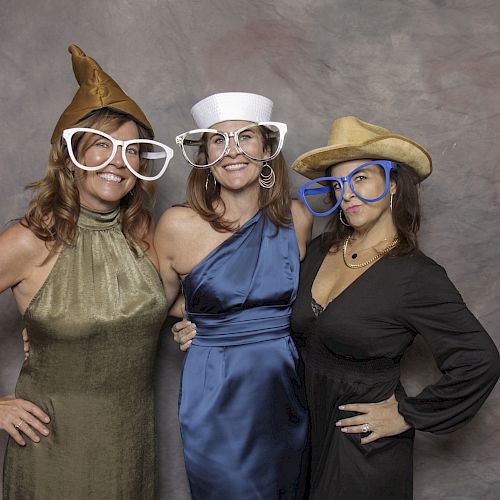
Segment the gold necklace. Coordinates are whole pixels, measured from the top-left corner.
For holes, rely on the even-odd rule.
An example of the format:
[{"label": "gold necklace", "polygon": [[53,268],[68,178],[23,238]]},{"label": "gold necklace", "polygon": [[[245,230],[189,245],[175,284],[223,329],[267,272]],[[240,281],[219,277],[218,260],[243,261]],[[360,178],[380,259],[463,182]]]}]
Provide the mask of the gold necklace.
[{"label": "gold necklace", "polygon": [[343,247],[343,252],[342,252],[344,264],[348,267],[352,269],[358,269],[366,266],[374,262],[394,248],[398,243],[398,238],[396,237],[388,247],[386,247],[383,251],[378,253],[373,257],[366,261],[362,263],[356,264],[352,264],[348,262],[346,257],[347,251],[347,247],[350,241],[352,235],[349,235],[344,242]]}]

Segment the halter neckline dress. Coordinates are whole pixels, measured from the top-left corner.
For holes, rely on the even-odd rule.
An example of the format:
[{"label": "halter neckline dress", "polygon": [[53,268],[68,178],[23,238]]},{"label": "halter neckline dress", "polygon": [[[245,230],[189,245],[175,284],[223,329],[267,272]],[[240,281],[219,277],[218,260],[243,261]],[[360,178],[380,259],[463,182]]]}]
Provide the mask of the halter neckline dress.
[{"label": "halter neckline dress", "polygon": [[35,444],[28,439],[25,447],[18,446],[13,440],[9,440],[4,466],[4,480],[3,499],[8,500],[44,500],[67,499],[75,500],[156,499],[156,474],[153,393],[153,368],[160,328],[166,316],[166,301],[159,275],[150,260],[139,249],[139,257],[132,253],[121,230],[119,207],[111,212],[101,213],[81,207],[76,236],[73,245],[63,247],[51,272],[28,306],[24,318],[30,340],[30,359],[23,365],[16,387],[16,397],[32,401],[50,415],[50,435]]}]

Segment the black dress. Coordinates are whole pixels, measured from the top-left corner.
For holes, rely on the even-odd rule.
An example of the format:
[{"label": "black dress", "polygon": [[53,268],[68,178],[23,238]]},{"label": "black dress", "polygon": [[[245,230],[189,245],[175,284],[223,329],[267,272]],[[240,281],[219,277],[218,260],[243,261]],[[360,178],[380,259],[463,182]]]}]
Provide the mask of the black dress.
[{"label": "black dress", "polygon": [[[311,417],[311,499],[360,500],[399,500],[412,498],[412,456],[414,429],[439,433],[450,432],[462,426],[473,417],[494,387],[500,372],[500,362],[497,349],[489,336],[468,309],[442,267],[420,252],[406,256],[380,258],[322,311],[312,300],[311,287],[326,254],[318,237],[309,246],[306,258],[302,265],[298,295],[293,307],[292,328],[304,355],[306,384]],[[382,438],[365,446],[360,443],[362,434],[344,434],[334,423],[339,420],[356,414],[337,409],[341,404],[380,402],[395,393],[399,403],[399,411],[413,428],[397,436]],[[429,345],[443,375],[437,383],[426,388],[416,397],[407,397],[399,381],[399,361],[417,334],[421,334]]]}]

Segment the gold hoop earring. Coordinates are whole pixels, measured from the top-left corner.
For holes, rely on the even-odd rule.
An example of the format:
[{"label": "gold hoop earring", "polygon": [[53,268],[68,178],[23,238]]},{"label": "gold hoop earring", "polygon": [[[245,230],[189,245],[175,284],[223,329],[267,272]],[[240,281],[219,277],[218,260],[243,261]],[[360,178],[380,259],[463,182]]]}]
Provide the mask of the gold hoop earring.
[{"label": "gold hoop earring", "polygon": [[[259,182],[260,186],[266,189],[269,189],[273,187],[275,183],[276,178],[275,175],[273,168],[266,162],[265,162],[262,168],[259,178]],[[263,173],[266,166],[269,170],[270,171],[266,174]]]},{"label": "gold hoop earring", "polygon": [[343,214],[342,210],[339,210],[339,217],[342,224],[347,227],[351,227],[350,224],[346,223],[343,219],[342,214]]}]

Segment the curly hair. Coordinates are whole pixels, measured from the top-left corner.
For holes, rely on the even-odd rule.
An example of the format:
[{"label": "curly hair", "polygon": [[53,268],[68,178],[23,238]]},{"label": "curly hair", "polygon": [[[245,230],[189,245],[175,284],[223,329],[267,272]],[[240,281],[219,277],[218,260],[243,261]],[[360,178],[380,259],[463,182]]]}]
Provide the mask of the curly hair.
[{"label": "curly hair", "polygon": [[[80,211],[80,200],[78,188],[74,179],[74,174],[70,168],[71,162],[66,145],[61,140],[55,141],[51,147],[46,175],[40,180],[30,183],[25,189],[32,189],[35,193],[24,216],[20,221],[23,226],[31,230],[39,239],[52,244],[52,251],[57,250],[62,244],[71,245],[74,240]],[[154,184],[138,178],[132,191],[120,200],[120,212],[122,231],[133,253],[138,254],[137,244],[144,250],[148,249],[147,235],[152,223],[151,209],[154,196]],[[107,108],[103,108],[93,112],[80,120],[75,126],[97,129],[107,133],[115,131],[130,119],[136,123],[139,131],[139,138],[152,138],[151,132],[136,121],[129,115]],[[78,155],[83,154],[90,145],[83,134],[78,145]],[[141,168],[145,168],[147,160],[142,160]]]}]

